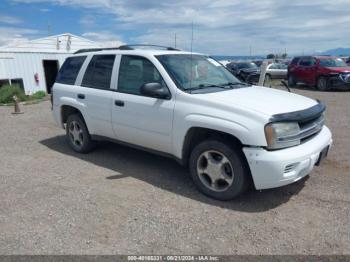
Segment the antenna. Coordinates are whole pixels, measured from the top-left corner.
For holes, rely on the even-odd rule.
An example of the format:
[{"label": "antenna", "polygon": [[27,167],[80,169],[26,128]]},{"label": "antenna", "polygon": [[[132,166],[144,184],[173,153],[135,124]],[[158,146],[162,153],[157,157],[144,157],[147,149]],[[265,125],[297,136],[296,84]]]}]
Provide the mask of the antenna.
[{"label": "antenna", "polygon": [[191,49],[190,47],[191,55],[192,55],[193,41],[193,37],[194,25],[192,20],[192,24],[191,39]]},{"label": "antenna", "polygon": [[48,36],[52,35],[51,34],[52,27],[49,21],[47,21],[47,28]]},{"label": "antenna", "polygon": [[192,68],[193,64],[193,58],[192,54],[193,50],[193,38],[194,24],[192,20],[192,24],[191,39],[191,45],[190,49],[191,57],[191,70],[190,68],[191,72],[190,84],[190,88],[192,88],[192,84],[193,72]]}]

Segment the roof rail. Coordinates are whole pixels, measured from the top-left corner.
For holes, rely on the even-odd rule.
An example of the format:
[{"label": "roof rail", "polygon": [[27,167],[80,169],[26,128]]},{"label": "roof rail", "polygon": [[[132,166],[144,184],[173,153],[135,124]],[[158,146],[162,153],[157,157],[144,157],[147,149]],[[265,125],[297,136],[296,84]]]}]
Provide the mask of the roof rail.
[{"label": "roof rail", "polygon": [[75,52],[73,53],[76,54],[77,54],[89,52],[95,52],[107,50],[119,50],[119,48],[92,48],[88,49],[82,49],[78,50]]},{"label": "roof rail", "polygon": [[158,45],[146,44],[134,44],[132,45],[123,45],[119,47],[119,49],[124,50],[132,50],[136,49],[133,47],[153,47],[167,50],[172,51],[179,51],[181,50],[173,47],[171,47]]},{"label": "roof rail", "polygon": [[95,48],[85,49],[81,49],[75,52],[74,54],[77,54],[91,52],[95,52],[109,50],[134,50],[137,49],[133,47],[152,47],[159,48],[171,51],[180,51],[180,49],[175,49],[177,48],[163,46],[157,45],[138,44],[136,44],[134,45],[122,45],[118,47],[102,48]]}]

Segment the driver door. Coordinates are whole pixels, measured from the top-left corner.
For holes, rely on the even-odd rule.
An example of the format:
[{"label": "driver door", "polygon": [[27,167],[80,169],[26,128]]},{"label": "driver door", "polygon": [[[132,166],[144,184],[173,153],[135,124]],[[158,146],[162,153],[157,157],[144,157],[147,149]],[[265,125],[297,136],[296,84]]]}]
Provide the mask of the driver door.
[{"label": "driver door", "polygon": [[152,83],[156,82],[166,85],[161,75],[152,62],[144,57],[131,55],[123,55],[120,63],[117,90],[115,94],[112,112],[112,120],[113,128],[116,138],[120,141],[155,150],[167,153],[172,153],[172,131],[173,115],[175,100],[173,95],[170,99],[161,99],[149,97],[142,95],[140,90],[142,85],[146,83]]}]

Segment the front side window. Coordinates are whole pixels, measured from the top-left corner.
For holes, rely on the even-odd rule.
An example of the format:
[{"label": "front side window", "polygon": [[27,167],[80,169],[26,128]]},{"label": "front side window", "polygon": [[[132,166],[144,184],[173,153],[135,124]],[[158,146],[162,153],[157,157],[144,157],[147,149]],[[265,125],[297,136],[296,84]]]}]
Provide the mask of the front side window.
[{"label": "front side window", "polygon": [[119,72],[118,83],[118,91],[120,92],[132,94],[141,95],[141,88],[144,84],[149,83],[153,83],[157,82],[164,86],[165,86],[165,82],[156,68],[149,60],[143,57],[137,56],[133,56],[123,55],[121,60]]},{"label": "front side window", "polygon": [[87,68],[81,85],[85,87],[100,89],[110,89],[111,78],[112,74],[115,57],[115,55],[95,55],[91,60]]},{"label": "front side window", "polygon": [[74,57],[71,57],[66,59],[59,72],[57,76],[56,81],[58,83],[72,85],[74,85],[78,74],[86,58],[86,56],[78,56]]},{"label": "front side window", "polygon": [[226,68],[216,61],[209,57],[202,55],[180,54],[172,54],[168,55],[160,55],[156,57],[162,64],[179,88],[183,90],[188,90],[206,87],[215,85],[218,86],[238,83],[237,84],[241,83],[238,79],[231,74]]}]

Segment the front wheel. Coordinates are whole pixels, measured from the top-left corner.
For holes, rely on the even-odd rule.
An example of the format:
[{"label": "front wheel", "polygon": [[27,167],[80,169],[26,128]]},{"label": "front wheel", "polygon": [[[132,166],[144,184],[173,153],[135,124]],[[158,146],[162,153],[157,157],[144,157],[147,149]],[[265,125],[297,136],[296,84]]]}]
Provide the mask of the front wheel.
[{"label": "front wheel", "polygon": [[326,91],[330,88],[329,87],[328,81],[326,77],[319,77],[317,81],[317,89],[321,91]]},{"label": "front wheel", "polygon": [[247,166],[246,161],[240,149],[235,149],[220,141],[214,140],[207,140],[197,145],[193,150],[190,157],[189,166],[191,175],[194,182],[198,189],[206,195],[219,200],[230,200],[236,197],[247,189],[249,178],[249,169]]}]

